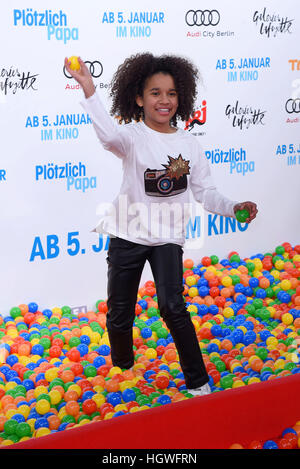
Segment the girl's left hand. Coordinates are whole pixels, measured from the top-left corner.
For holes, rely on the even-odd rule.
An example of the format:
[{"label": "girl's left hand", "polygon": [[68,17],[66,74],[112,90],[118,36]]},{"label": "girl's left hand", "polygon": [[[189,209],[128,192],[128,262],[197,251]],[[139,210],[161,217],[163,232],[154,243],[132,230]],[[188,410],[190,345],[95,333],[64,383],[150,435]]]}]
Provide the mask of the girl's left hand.
[{"label": "girl's left hand", "polygon": [[234,206],[234,213],[235,213],[239,210],[246,210],[249,212],[249,216],[246,220],[246,224],[247,222],[248,224],[255,218],[257,213],[258,213],[257,205],[253,202],[249,201],[245,201],[247,202],[242,202]]}]

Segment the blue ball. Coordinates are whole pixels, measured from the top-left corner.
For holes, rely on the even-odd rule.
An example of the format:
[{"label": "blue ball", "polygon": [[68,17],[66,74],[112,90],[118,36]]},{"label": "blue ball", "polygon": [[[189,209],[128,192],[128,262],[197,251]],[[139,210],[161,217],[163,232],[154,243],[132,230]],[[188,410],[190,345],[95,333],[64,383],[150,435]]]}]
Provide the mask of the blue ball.
[{"label": "blue ball", "polygon": [[82,335],[80,338],[81,343],[84,344],[89,345],[91,341],[90,337],[87,335]]},{"label": "blue ball", "polygon": [[172,402],[170,397],[167,395],[162,395],[158,397],[157,400],[158,403],[164,405],[168,404]]},{"label": "blue ball", "polygon": [[25,422],[26,421],[25,417],[21,414],[14,414],[11,418],[15,420],[19,423]]},{"label": "blue ball", "polygon": [[108,345],[104,344],[102,344],[97,350],[98,354],[104,356],[108,356],[110,353],[110,347]]},{"label": "blue ball", "polygon": [[209,295],[209,288],[204,286],[202,286],[198,288],[198,292],[199,296],[204,297],[208,295]]},{"label": "blue ball", "polygon": [[138,303],[144,311],[146,308],[147,310],[148,304],[146,300],[139,300]]},{"label": "blue ball", "polygon": [[150,328],[146,327],[142,329],[141,332],[141,336],[146,339],[146,338],[150,338],[152,335],[152,330]]},{"label": "blue ball", "polygon": [[200,305],[197,306],[198,310],[198,314],[201,316],[206,315],[208,312],[208,306],[204,304]]},{"label": "blue ball", "polygon": [[264,449],[278,449],[278,446],[275,441],[271,440],[268,440],[264,443],[263,448]]},{"label": "blue ball", "polygon": [[288,433],[292,433],[296,435],[297,437],[297,434],[296,430],[295,430],[292,428],[286,428],[282,433],[282,437],[286,434]]},{"label": "blue ball", "polygon": [[135,391],[129,388],[127,389],[125,389],[122,394],[122,398],[124,402],[130,402],[135,400],[136,399],[136,395]]},{"label": "blue ball", "polygon": [[254,288],[258,287],[259,283],[259,282],[258,278],[254,277],[252,278],[250,278],[249,281],[249,286],[252,288]]},{"label": "blue ball", "polygon": [[47,419],[48,418],[42,417],[39,418],[38,417],[34,424],[34,427],[37,431],[37,429],[42,427],[49,428],[49,423]]},{"label": "blue ball", "polygon": [[214,304],[213,304],[208,307],[208,311],[210,314],[214,314],[212,315],[218,314],[219,310],[218,306]]},{"label": "blue ball", "polygon": [[242,305],[246,303],[247,302],[247,298],[244,294],[240,293],[241,294],[238,294],[236,298],[236,302]]},{"label": "blue ball", "polygon": [[210,330],[212,335],[216,336],[220,336],[222,333],[222,327],[220,325],[216,324],[217,325],[213,325]]},{"label": "blue ball", "polygon": [[33,345],[33,346],[31,350],[31,354],[34,355],[38,355],[42,356],[44,353],[44,347],[40,344],[37,344]]},{"label": "blue ball", "polygon": [[106,362],[104,358],[102,357],[104,356],[100,356],[96,357],[93,361],[93,365],[97,368],[98,368],[106,364]]},{"label": "blue ball", "polygon": [[89,352],[89,348],[87,344],[82,343],[80,344],[76,347],[79,352],[80,352],[80,356],[82,357],[88,353]]},{"label": "blue ball", "polygon": [[6,363],[10,366],[12,366],[19,361],[18,357],[15,355],[9,355],[6,360]]},{"label": "blue ball", "polygon": [[38,309],[38,307],[37,303],[33,302],[32,302],[28,304],[28,308],[29,312],[35,313]]},{"label": "blue ball", "polygon": [[112,393],[108,393],[106,397],[107,402],[114,406],[114,407],[122,402],[122,398],[120,394],[115,392],[110,392]]}]

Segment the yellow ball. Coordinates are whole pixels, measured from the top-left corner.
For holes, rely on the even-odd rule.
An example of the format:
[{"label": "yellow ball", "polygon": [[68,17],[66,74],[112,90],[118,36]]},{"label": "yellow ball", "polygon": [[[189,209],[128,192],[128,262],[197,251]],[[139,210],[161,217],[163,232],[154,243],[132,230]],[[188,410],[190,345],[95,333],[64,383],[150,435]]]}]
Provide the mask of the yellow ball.
[{"label": "yellow ball", "polygon": [[277,270],[274,269],[270,272],[271,274],[275,279],[279,279],[280,277],[280,272]]},{"label": "yellow ball", "polygon": [[199,329],[200,325],[198,321],[194,319],[192,319],[192,322],[194,326],[196,331]]},{"label": "yellow ball", "polygon": [[291,282],[289,280],[285,279],[281,281],[280,286],[283,290],[287,291],[287,290],[291,289]]},{"label": "yellow ball", "polygon": [[30,410],[31,410],[29,406],[24,404],[24,405],[19,406],[18,409],[18,413],[21,413],[25,418],[26,420],[28,416],[30,412]]},{"label": "yellow ball", "polygon": [[262,270],[263,266],[263,265],[260,259],[259,258],[255,258],[253,261],[254,264],[256,269],[258,270]]},{"label": "yellow ball", "polygon": [[284,313],[281,318],[281,320],[285,325],[289,325],[293,323],[294,319],[292,314],[288,313]]},{"label": "yellow ball", "polygon": [[80,63],[79,65],[78,57],[76,56],[73,56],[69,57],[68,61],[71,62],[70,67],[72,70],[76,71],[80,70]]},{"label": "yellow ball", "polygon": [[35,388],[34,393],[35,398],[36,398],[41,394],[47,394],[48,392],[48,390],[46,386],[40,385]]},{"label": "yellow ball", "polygon": [[49,382],[53,381],[54,379],[58,377],[58,370],[55,366],[54,368],[51,368],[45,371],[45,379]]},{"label": "yellow ball", "polygon": [[[50,398],[51,404],[56,405],[62,400],[62,396],[60,392],[58,390],[54,389],[52,389],[48,394]],[[71,387],[70,385],[70,387],[69,390]]]},{"label": "yellow ball", "polygon": [[96,403],[98,408],[103,404],[105,403],[105,396],[104,396],[101,394],[96,394],[92,396],[92,401],[93,399]]},{"label": "yellow ball", "polygon": [[283,260],[277,260],[275,263],[275,268],[278,270],[283,270],[285,264]]},{"label": "yellow ball", "polygon": [[133,339],[135,339],[139,337],[140,335],[140,331],[138,327],[134,326],[133,329]]},{"label": "yellow ball", "polygon": [[276,337],[270,336],[266,339],[266,345],[269,346],[269,345],[276,346],[278,345],[278,341]]},{"label": "yellow ball", "polygon": [[195,277],[193,276],[190,276],[186,277],[185,281],[186,285],[192,287],[190,286],[196,285],[197,281]]},{"label": "yellow ball", "polygon": [[221,280],[222,285],[225,287],[233,286],[232,285],[232,281],[231,277],[227,276],[224,276]]},{"label": "yellow ball", "polygon": [[235,315],[233,314],[235,314],[233,309],[229,307],[225,307],[227,308],[224,308],[223,312],[223,316],[226,318],[230,318],[231,317]]},{"label": "yellow ball", "polygon": [[274,368],[277,370],[278,369],[284,368],[286,361],[283,359],[279,359],[277,360],[276,360],[274,364]]},{"label": "yellow ball", "polygon": [[293,262],[300,262],[300,254],[297,254],[293,256]]},{"label": "yellow ball", "polygon": [[73,384],[69,386],[68,389],[68,390],[72,390],[76,392],[77,392],[79,398],[81,396],[82,392],[82,388],[77,384]]},{"label": "yellow ball", "polygon": [[39,414],[43,415],[49,412],[51,406],[49,401],[46,399],[40,399],[36,404],[36,410]]},{"label": "yellow ball", "polygon": [[192,311],[192,313],[196,313],[196,314],[198,313],[198,309],[196,305],[192,304],[187,307],[187,311],[191,313]]},{"label": "yellow ball", "polygon": [[108,375],[111,378],[117,374],[122,374],[122,370],[121,368],[116,366],[117,367],[112,367],[109,372]]},{"label": "yellow ball", "polygon": [[14,415],[18,413],[18,410],[16,409],[9,409],[5,414],[5,415],[8,420],[12,418],[13,416]]},{"label": "yellow ball", "polygon": [[145,357],[149,359],[153,359],[157,358],[157,353],[155,349],[153,348],[148,348],[144,353]]},{"label": "yellow ball", "polygon": [[45,436],[51,433],[51,430],[49,428],[41,427],[42,428],[37,429],[35,433],[35,437],[40,437]]},{"label": "yellow ball", "polygon": [[261,382],[259,378],[257,377],[252,377],[248,380],[248,384],[260,383]]},{"label": "yellow ball", "polygon": [[232,386],[232,388],[236,388],[240,387],[245,386],[245,383],[241,380],[238,380],[234,381],[234,382]]},{"label": "yellow ball", "polygon": [[188,294],[188,295],[192,298],[196,296],[198,296],[198,289],[195,287],[191,287],[190,289],[189,287]]}]

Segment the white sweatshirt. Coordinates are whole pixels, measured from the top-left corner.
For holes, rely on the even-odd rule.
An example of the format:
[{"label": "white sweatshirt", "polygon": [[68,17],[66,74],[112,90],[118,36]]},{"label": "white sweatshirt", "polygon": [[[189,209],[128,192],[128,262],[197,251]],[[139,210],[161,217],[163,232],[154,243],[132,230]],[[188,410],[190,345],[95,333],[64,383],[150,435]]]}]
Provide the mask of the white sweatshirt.
[{"label": "white sweatshirt", "polygon": [[111,204],[103,204],[105,208],[95,231],[115,236],[137,243],[151,246],[172,243],[184,246],[186,234],[186,227],[190,214],[191,203],[190,190],[196,201],[202,203],[205,209],[210,212],[234,218],[233,206],[238,202],[228,199],[218,192],[211,177],[209,165],[196,137],[181,129],[173,133],[163,133],[153,130],[142,122],[120,125],[109,115],[96,92],[92,96],[82,101],[82,105],[91,118],[97,135],[104,148],[123,160],[123,179],[119,194]]}]

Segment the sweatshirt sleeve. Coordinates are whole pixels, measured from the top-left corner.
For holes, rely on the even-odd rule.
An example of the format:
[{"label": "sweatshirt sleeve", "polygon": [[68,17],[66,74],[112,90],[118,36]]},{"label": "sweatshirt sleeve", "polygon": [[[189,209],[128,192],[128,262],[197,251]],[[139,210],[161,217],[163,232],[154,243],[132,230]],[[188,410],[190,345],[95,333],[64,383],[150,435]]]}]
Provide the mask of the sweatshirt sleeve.
[{"label": "sweatshirt sleeve", "polygon": [[131,138],[130,133],[125,131],[125,126],[117,124],[108,113],[100,99],[98,93],[95,92],[92,96],[81,101],[81,105],[89,115],[91,119],[97,136],[105,150],[110,151],[120,158],[125,158],[129,155],[131,146]]},{"label": "sweatshirt sleeve", "polygon": [[190,180],[190,187],[196,201],[202,203],[205,209],[210,212],[216,214],[235,218],[233,207],[239,202],[230,199],[221,194],[217,189],[211,175],[209,164],[200,146],[197,145],[197,154],[192,169]]}]

